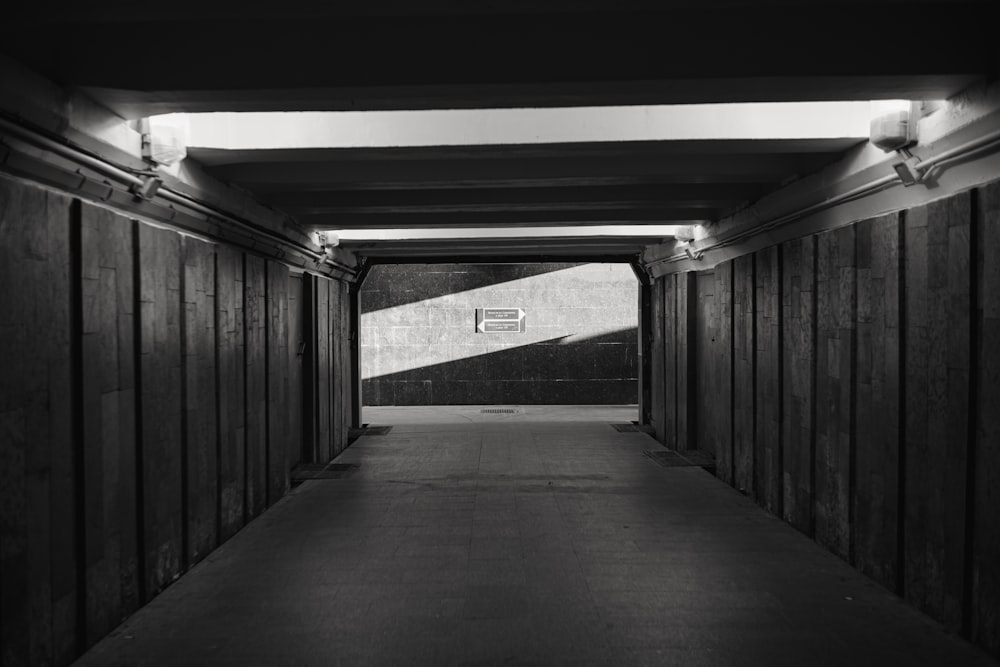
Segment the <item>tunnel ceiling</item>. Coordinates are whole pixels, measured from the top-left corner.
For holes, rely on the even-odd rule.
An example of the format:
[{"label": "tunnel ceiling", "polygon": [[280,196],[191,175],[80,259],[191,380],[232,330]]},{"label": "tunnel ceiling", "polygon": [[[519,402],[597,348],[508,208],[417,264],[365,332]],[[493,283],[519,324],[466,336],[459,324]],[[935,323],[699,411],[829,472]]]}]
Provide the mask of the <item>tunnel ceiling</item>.
[{"label": "tunnel ceiling", "polygon": [[[827,100],[942,99],[991,74],[998,62],[986,21],[969,20],[991,4],[972,0],[930,2],[690,0],[579,0],[570,4],[546,0],[476,3],[381,0],[319,7],[292,1],[225,11],[203,2],[147,3],[117,2],[67,9],[39,1],[14,10],[0,27],[0,50],[62,85],[82,90],[129,119],[170,112],[502,108]],[[806,174],[838,160],[858,138],[578,142],[523,145],[228,150],[194,147],[188,153],[214,176],[245,189],[313,229],[668,224],[717,219]],[[663,240],[653,234],[650,238],[431,243],[368,247],[370,254],[513,253],[634,255],[643,244]],[[910,36],[919,36],[924,47],[915,52]]]}]

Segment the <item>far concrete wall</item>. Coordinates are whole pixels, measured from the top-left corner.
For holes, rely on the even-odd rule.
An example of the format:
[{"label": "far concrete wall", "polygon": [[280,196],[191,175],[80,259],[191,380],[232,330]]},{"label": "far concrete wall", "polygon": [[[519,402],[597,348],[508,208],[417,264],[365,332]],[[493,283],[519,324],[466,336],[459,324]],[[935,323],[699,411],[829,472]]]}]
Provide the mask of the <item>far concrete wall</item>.
[{"label": "far concrete wall", "polygon": [[[508,264],[384,265],[373,268],[361,293],[362,319],[361,347],[365,405],[530,404],[634,404],[637,400],[637,354],[638,284],[628,264],[574,264]],[[485,333],[476,331],[476,308],[521,308],[525,313],[524,332]]]}]

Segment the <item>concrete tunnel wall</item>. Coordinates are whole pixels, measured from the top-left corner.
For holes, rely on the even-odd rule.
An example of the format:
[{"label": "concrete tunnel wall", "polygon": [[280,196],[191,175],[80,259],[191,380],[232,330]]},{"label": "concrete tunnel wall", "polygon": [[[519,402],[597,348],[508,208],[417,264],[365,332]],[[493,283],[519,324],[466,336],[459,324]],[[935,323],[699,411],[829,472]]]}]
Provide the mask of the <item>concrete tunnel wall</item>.
[{"label": "concrete tunnel wall", "polygon": [[287,492],[290,468],[301,460],[327,461],[345,448],[350,415],[348,315],[348,287],[344,282],[290,271],[285,264],[139,222],[72,197],[0,176],[0,412],[0,665],[67,664]]},{"label": "concrete tunnel wall", "polygon": [[[234,249],[156,227],[44,188],[0,176],[0,450],[0,623],[4,664],[66,664],[285,493],[289,468],[300,460],[328,460],[345,446],[349,411],[348,285]],[[936,619],[1000,657],[1000,449],[1000,261],[1000,183],[937,202],[765,249],[702,272],[663,277],[652,285],[651,407],[656,436],[669,447],[714,452],[720,477]]]},{"label": "concrete tunnel wall", "polygon": [[[361,291],[361,356],[365,405],[570,404],[636,404],[638,337],[637,280],[628,264],[563,263],[485,264],[383,265],[374,266]],[[476,308],[517,307],[525,311],[524,332],[477,333]]]},{"label": "concrete tunnel wall", "polygon": [[664,276],[652,285],[652,422],[658,439],[668,447],[713,452],[719,477],[941,623],[1000,658],[1000,271],[1000,182],[942,200],[775,246],[720,264],[711,271]]}]

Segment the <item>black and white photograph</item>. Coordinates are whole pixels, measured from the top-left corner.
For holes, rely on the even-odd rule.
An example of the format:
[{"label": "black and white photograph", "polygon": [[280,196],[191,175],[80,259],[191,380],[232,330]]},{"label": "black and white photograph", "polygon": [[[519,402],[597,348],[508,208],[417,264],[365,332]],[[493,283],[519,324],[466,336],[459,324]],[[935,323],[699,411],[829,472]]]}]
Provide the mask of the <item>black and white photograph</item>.
[{"label": "black and white photograph", "polygon": [[1000,28],[996,0],[288,0],[281,2],[12,0],[0,9],[0,667],[1000,667]]}]

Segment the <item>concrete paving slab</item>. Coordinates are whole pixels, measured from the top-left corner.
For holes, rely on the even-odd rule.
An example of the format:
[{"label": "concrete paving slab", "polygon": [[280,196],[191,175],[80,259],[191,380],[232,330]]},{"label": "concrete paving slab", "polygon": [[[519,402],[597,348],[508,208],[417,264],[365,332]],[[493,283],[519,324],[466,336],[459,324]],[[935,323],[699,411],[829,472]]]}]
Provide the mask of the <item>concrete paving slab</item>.
[{"label": "concrete paving slab", "polygon": [[516,414],[482,414],[480,406],[437,408],[366,408],[366,421],[394,426],[389,435],[363,436],[337,460],[361,465],[350,478],[306,481],[80,658],[79,665],[767,665],[894,665],[997,665],[987,656],[912,608],[699,467],[661,467],[642,453],[660,446],[644,433],[619,433],[609,425],[634,420],[635,406],[519,406]]}]

